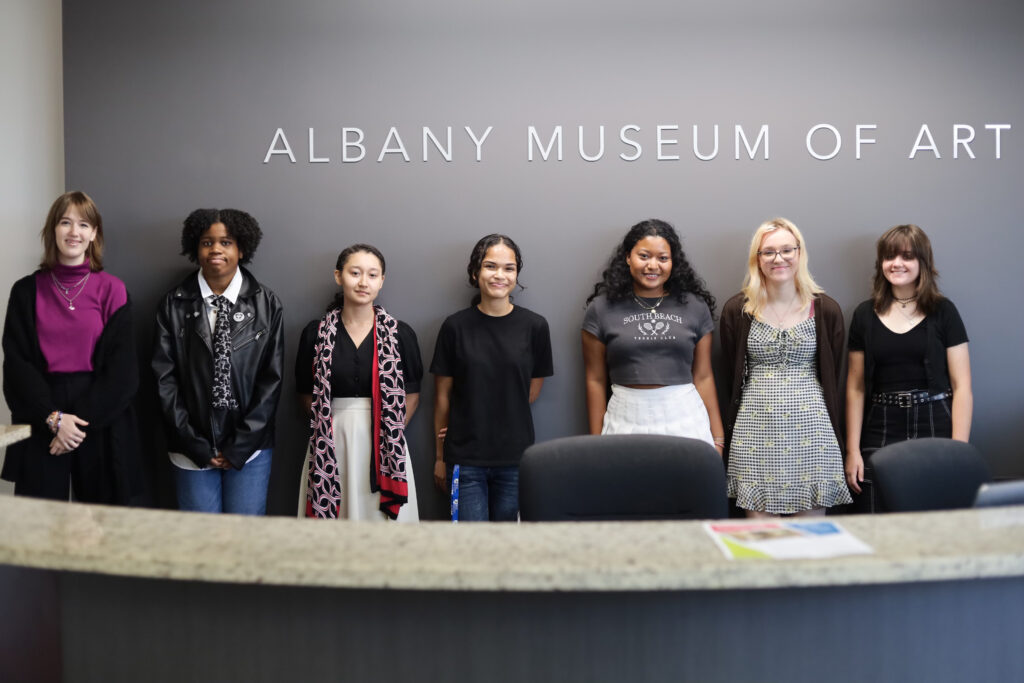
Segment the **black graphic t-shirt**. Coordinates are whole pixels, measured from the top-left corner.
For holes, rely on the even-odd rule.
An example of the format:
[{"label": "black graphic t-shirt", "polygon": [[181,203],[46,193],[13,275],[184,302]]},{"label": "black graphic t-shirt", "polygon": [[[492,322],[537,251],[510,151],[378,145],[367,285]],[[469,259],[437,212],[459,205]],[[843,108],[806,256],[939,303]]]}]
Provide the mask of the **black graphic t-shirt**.
[{"label": "black graphic t-shirt", "polygon": [[642,307],[633,297],[610,303],[604,295],[596,297],[587,308],[582,325],[583,330],[593,335],[606,346],[606,360],[611,383],[622,385],[649,384],[669,385],[693,383],[692,368],[694,352],[697,342],[713,330],[714,325],[710,311],[705,302],[692,294],[686,294],[684,304],[670,296],[663,299],[657,308],[648,311],[659,299],[641,299],[647,308]]}]

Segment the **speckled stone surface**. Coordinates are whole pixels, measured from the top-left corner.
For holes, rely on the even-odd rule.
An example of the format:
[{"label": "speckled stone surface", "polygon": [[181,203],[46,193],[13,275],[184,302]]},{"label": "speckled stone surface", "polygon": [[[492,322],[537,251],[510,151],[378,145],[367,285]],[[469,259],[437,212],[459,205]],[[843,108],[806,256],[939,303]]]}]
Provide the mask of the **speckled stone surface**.
[{"label": "speckled stone surface", "polygon": [[28,438],[31,434],[30,425],[0,425],[0,447],[4,447]]},{"label": "speckled stone surface", "polygon": [[932,513],[840,518],[843,526],[876,549],[875,554],[822,560],[762,560],[732,561],[725,559],[697,522],[505,524],[453,524],[437,521],[412,525],[335,522],[281,518],[256,518],[60,503],[0,496],[0,564],[150,578],[286,585],[427,590],[520,591],[607,591],[704,590],[869,584],[1024,576],[1024,507]]}]

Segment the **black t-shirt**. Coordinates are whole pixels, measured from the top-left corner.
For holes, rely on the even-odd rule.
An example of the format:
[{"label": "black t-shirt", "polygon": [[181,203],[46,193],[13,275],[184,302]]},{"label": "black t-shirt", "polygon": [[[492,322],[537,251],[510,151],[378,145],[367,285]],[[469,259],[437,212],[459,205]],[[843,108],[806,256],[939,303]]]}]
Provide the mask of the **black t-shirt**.
[{"label": "black t-shirt", "polygon": [[[331,398],[354,397],[372,397],[371,384],[373,357],[372,331],[366,335],[357,348],[339,320],[333,353],[331,371]],[[423,366],[416,336],[412,328],[398,320],[398,347],[406,394],[419,393],[423,372]],[[313,387],[313,363],[319,320],[313,320],[305,327],[300,338],[295,364],[296,392],[302,394],[311,394]]]},{"label": "black t-shirt", "polygon": [[[925,370],[926,382],[917,389],[926,389],[934,393],[944,391],[950,387],[947,359],[947,349],[969,341],[964,324],[954,304],[948,298],[941,298],[935,308],[919,325],[925,332],[925,349],[921,361]],[[865,400],[870,401],[871,394],[894,389],[879,389],[874,382],[887,382],[876,369],[879,364],[885,364],[885,359],[880,358],[879,340],[875,336],[875,326],[873,322],[877,317],[871,299],[863,302],[855,309],[849,330],[849,351],[863,351],[865,366]]]},{"label": "black t-shirt", "polygon": [[927,345],[926,327],[923,320],[910,330],[901,334],[893,332],[875,315],[871,323],[873,327],[875,363],[873,391],[877,393],[922,389],[927,387],[927,375],[924,364]]},{"label": "black t-shirt", "polygon": [[532,378],[552,376],[553,369],[549,329],[543,317],[517,305],[507,316],[495,317],[486,315],[474,306],[450,315],[441,326],[430,370],[434,375],[453,377],[448,429],[445,441],[445,459],[446,463],[479,466],[506,466],[518,464],[523,452],[534,440],[534,429],[529,401],[529,389]]}]

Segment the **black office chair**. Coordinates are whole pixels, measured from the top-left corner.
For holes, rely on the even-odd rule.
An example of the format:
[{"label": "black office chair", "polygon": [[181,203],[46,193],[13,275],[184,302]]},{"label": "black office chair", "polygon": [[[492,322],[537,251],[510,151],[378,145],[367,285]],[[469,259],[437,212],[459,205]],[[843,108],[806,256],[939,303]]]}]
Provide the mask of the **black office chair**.
[{"label": "black office chair", "polygon": [[881,501],[885,509],[896,512],[957,509],[972,507],[978,487],[992,478],[986,462],[973,445],[951,439],[923,438],[905,441],[883,447],[874,453],[871,459],[874,470],[874,481],[881,496]]},{"label": "black office chair", "polygon": [[978,508],[985,507],[1013,506],[1024,505],[1024,480],[1011,480],[984,484],[980,487],[974,500],[974,507]]},{"label": "black office chair", "polygon": [[522,521],[658,520],[673,519],[714,519],[728,517],[725,473],[722,459],[714,447],[700,440],[660,435],[589,435],[562,438],[533,445],[525,451],[520,464],[520,512]]}]

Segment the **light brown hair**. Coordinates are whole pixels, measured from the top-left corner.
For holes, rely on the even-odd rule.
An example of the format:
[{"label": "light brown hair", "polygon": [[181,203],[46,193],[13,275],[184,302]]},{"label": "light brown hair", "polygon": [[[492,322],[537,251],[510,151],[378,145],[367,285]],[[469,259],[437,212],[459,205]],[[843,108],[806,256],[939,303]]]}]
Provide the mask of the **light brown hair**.
[{"label": "light brown hair", "polygon": [[55,228],[71,206],[76,208],[84,219],[96,229],[96,234],[86,251],[91,271],[103,271],[102,257],[103,249],[103,239],[102,218],[93,200],[82,191],[72,191],[63,194],[56,199],[50,209],[43,228],[40,234],[44,250],[43,257],[39,267],[43,270],[51,270],[59,261],[59,251],[56,243]]}]

